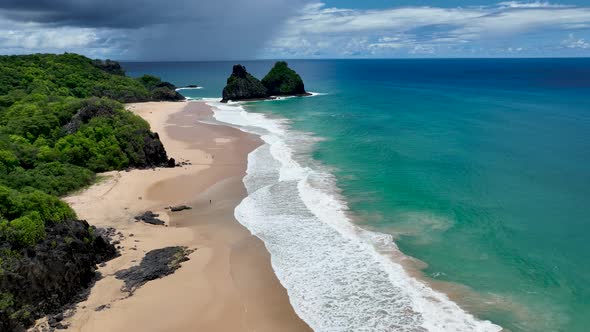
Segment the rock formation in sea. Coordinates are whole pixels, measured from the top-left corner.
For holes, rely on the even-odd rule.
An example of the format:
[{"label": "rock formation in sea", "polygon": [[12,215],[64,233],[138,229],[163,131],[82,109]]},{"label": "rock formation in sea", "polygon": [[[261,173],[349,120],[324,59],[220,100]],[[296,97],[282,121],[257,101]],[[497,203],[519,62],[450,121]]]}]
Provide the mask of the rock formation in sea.
[{"label": "rock formation in sea", "polygon": [[222,102],[253,99],[267,98],[268,94],[267,90],[261,82],[246,71],[245,67],[239,64],[233,66],[233,70],[231,75],[227,80],[227,84],[223,90],[223,97]]},{"label": "rock formation in sea", "polygon": [[303,81],[299,75],[295,71],[288,67],[287,61],[280,61],[275,63],[275,64],[268,74],[263,78],[261,82],[266,88],[270,96],[288,96],[305,95],[307,94],[305,90]]},{"label": "rock formation in sea", "polygon": [[241,65],[234,65],[232,75],[228,78],[226,87],[223,90],[223,97],[222,102],[232,101],[262,99],[272,98],[275,96],[305,96],[310,94],[305,91],[303,80],[295,71],[291,69],[285,61],[278,61],[265,77],[260,81],[247,72],[245,67]]}]

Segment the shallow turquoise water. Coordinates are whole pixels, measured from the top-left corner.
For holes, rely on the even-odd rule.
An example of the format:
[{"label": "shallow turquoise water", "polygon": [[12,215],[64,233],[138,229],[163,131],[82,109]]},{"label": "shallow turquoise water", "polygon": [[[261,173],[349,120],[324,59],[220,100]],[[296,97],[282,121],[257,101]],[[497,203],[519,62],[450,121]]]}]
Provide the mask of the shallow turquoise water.
[{"label": "shallow turquoise water", "polygon": [[[294,61],[290,64],[303,76],[308,90],[325,93],[319,96],[249,104],[247,109],[290,119],[294,129],[312,133],[325,139],[315,145],[311,157],[334,169],[338,184],[360,224],[373,230],[394,234],[401,251],[428,264],[424,271],[427,278],[467,285],[471,291],[458,293],[458,301],[477,315],[514,331],[586,331],[590,321],[590,156],[590,60],[586,59],[523,60],[382,60],[360,61]],[[203,84],[206,89],[183,92],[195,97],[218,97],[231,63],[187,63],[182,64],[127,64],[132,75],[135,70],[153,72],[180,85],[195,83]],[[249,70],[260,76],[272,65],[267,62],[246,63]]]}]

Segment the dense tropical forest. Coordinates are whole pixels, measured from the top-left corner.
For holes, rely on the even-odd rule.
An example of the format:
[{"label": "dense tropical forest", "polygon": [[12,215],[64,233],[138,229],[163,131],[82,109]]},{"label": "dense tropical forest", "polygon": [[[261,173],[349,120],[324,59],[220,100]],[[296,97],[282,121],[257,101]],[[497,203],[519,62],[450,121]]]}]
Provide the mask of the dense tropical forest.
[{"label": "dense tropical forest", "polygon": [[95,229],[83,221],[78,221],[73,210],[57,197],[95,182],[96,173],[133,167],[142,168],[167,165],[168,158],[157,134],[151,132],[148,123],[125,109],[121,103],[134,102],[184,99],[171,84],[149,75],[135,79],[126,76],[119,63],[112,61],[93,60],[79,55],[66,53],[62,55],[40,54],[20,56],[0,56],[0,331],[19,330],[32,323],[35,318],[64,304],[92,280],[95,264],[114,255],[114,248],[97,235]]}]

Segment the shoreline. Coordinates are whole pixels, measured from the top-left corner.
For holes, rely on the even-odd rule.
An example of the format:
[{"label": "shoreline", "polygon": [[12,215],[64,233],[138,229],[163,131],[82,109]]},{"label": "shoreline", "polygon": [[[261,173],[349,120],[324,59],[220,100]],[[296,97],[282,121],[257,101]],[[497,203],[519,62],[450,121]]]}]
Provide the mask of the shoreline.
[{"label": "shoreline", "polygon": [[[271,266],[269,254],[262,241],[253,235],[234,218],[234,209],[247,194],[242,180],[246,173],[248,154],[262,143],[259,137],[215,121],[211,107],[202,102],[178,103],[152,103],[129,104],[128,109],[148,121],[153,132],[158,132],[169,156],[186,165],[168,169],[138,170],[109,172],[105,174],[108,178],[89,188],[64,198],[81,218],[98,227],[114,227],[119,234],[121,255],[99,268],[102,278],[97,281],[86,300],[77,304],[75,314],[63,320],[69,331],[179,331],[194,330],[217,331],[310,331],[309,327],[297,316],[290,303],[286,290],[279,282]],[[164,247],[179,245],[195,250],[174,274],[147,283],[130,296],[121,291],[122,282],[114,277],[115,272],[138,264],[147,251]],[[148,210],[155,212],[166,222],[166,226],[156,226],[134,221],[132,217]],[[193,209],[180,212],[170,212],[166,207],[180,204],[190,205]]]},{"label": "shoreline", "polygon": [[[421,262],[401,252],[388,234],[375,232],[361,227],[362,223],[355,222],[357,216],[349,210],[345,198],[341,197],[330,168],[319,165],[315,168],[300,164],[293,156],[306,152],[290,147],[314,145],[319,138],[291,129],[284,119],[248,111],[239,102],[229,105],[211,101],[216,110],[216,118],[246,131],[258,133],[270,148],[251,153],[252,165],[273,165],[261,168],[250,167],[245,182],[250,194],[235,211],[239,221],[265,242],[273,257],[273,266],[280,280],[293,296],[291,300],[301,316],[315,328],[342,327],[338,322],[352,329],[369,325],[384,328],[396,325],[413,326],[435,331],[454,330],[500,331],[502,328],[485,319],[479,318],[456,301],[456,295],[466,289],[441,282],[435,283],[427,279],[418,267]],[[328,321],[326,317],[350,316],[351,319]],[[343,289],[330,287],[335,283],[349,285]],[[330,307],[322,306],[330,298]],[[359,303],[355,298],[365,298]],[[365,265],[358,262],[373,262]],[[336,275],[328,271],[339,271]],[[315,263],[308,265],[309,259]],[[349,266],[359,266],[353,270]]]}]

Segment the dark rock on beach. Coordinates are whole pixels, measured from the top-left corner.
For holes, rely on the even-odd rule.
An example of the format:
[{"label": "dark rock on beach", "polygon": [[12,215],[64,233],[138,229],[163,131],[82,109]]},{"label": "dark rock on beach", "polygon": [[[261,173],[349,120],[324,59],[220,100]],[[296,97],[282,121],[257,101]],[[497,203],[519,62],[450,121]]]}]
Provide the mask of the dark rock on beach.
[{"label": "dark rock on beach", "polygon": [[105,305],[101,305],[95,308],[95,311],[98,311],[96,312],[100,311],[110,308],[110,305],[108,304],[103,304]]},{"label": "dark rock on beach", "polygon": [[163,225],[166,223],[162,220],[157,218],[160,214],[156,214],[151,211],[146,211],[146,212],[133,218],[137,221],[142,221],[149,224],[156,225]]},{"label": "dark rock on beach", "polygon": [[116,278],[124,281],[125,285],[122,289],[132,295],[134,291],[149,281],[164,277],[172,273],[180,267],[182,262],[189,260],[188,255],[193,251],[181,246],[169,247],[153,250],[147,253],[139,265],[134,266],[128,269],[122,270],[115,273]]},{"label": "dark rock on beach", "polygon": [[166,166],[169,168],[172,168],[176,167],[176,162],[174,158],[170,158],[170,160],[169,158]]},{"label": "dark rock on beach", "polygon": [[148,131],[143,133],[144,139],[143,154],[137,163],[139,167],[145,168],[157,166],[166,166],[169,160],[165,149],[160,139],[158,134]]},{"label": "dark rock on beach", "polygon": [[[46,237],[34,246],[22,249],[13,256],[7,257],[2,263],[0,274],[0,331],[21,331],[33,323],[35,319],[47,314],[54,314],[60,312],[63,307],[82,293],[84,289],[90,286],[97,277],[96,264],[109,260],[117,255],[116,249],[101,232],[83,220],[68,220],[46,226]],[[52,318],[58,325],[61,316],[57,315]],[[5,244],[0,244],[0,250],[8,250]]]},{"label": "dark rock on beach", "polygon": [[242,100],[266,98],[268,94],[267,90],[260,81],[247,72],[245,67],[239,64],[233,66],[233,70],[231,75],[227,80],[227,84],[223,90],[223,97],[222,102]]},{"label": "dark rock on beach", "polygon": [[181,205],[177,206],[171,206],[170,209],[172,212],[176,212],[186,210],[188,210],[193,209],[189,206],[185,205]]}]

